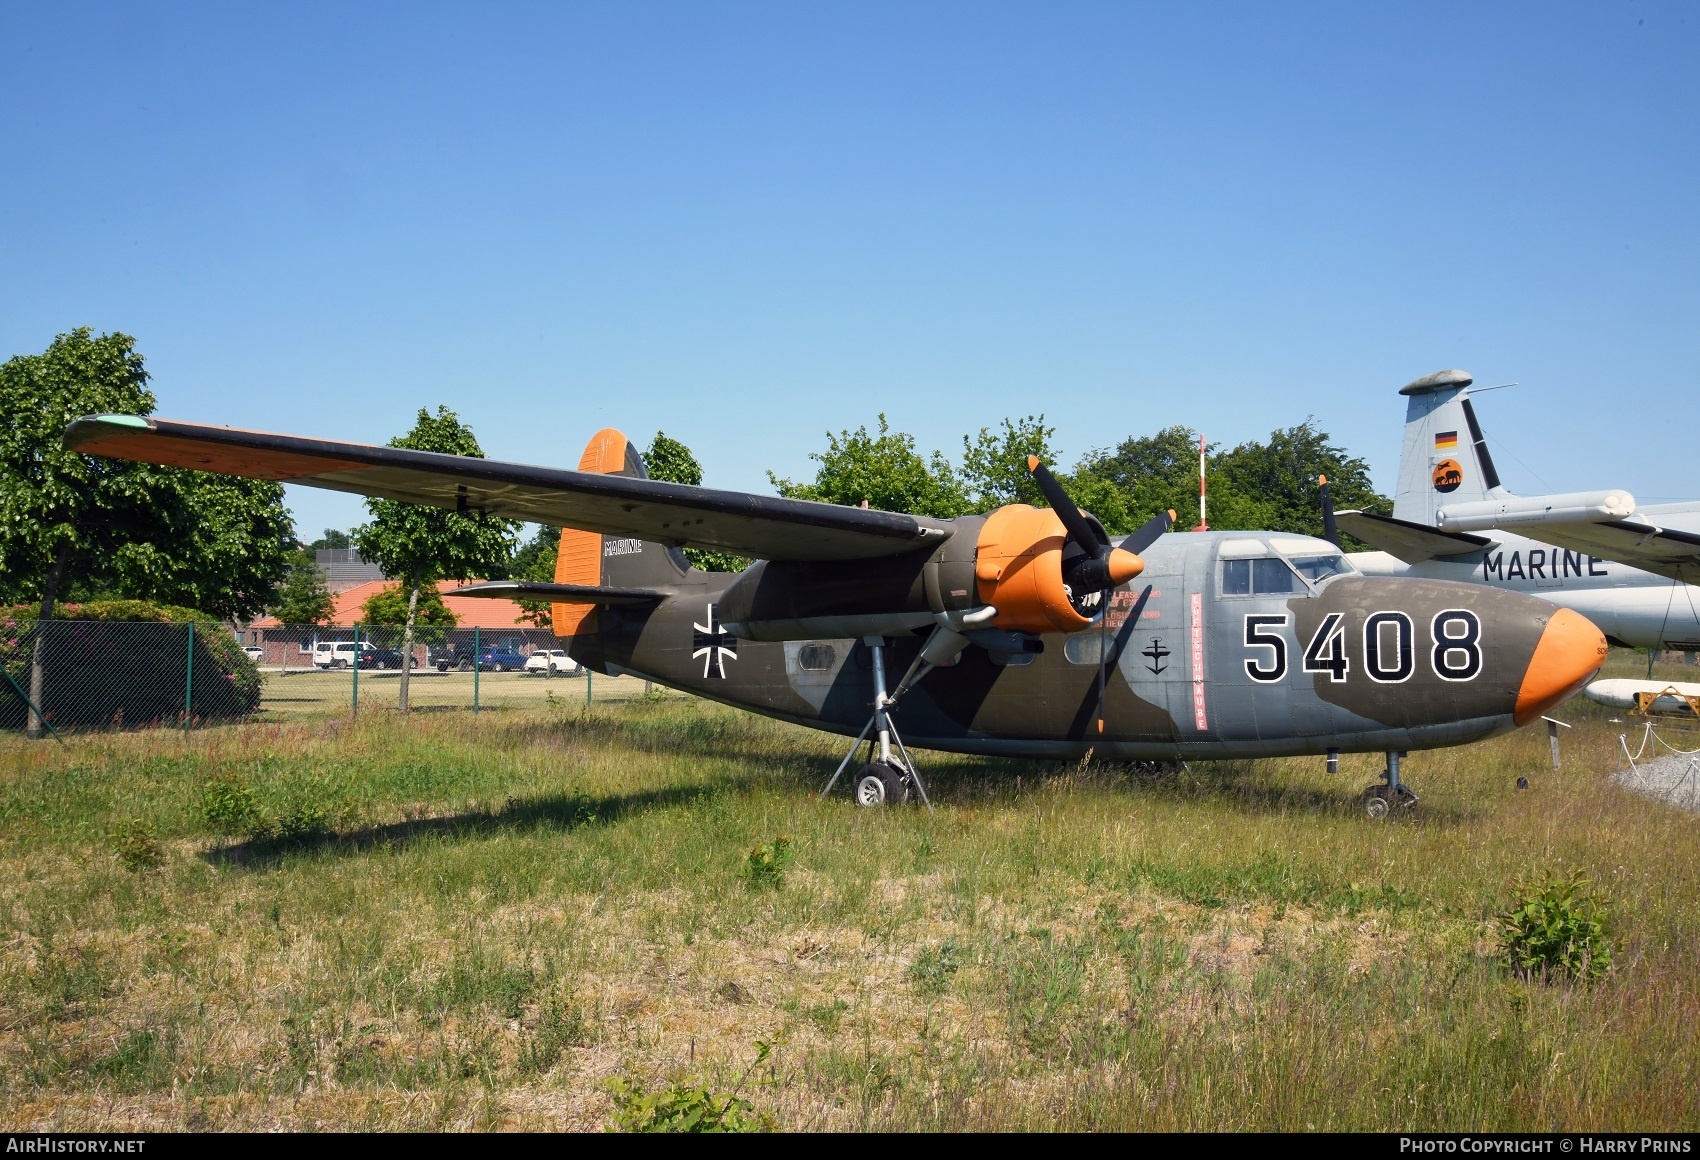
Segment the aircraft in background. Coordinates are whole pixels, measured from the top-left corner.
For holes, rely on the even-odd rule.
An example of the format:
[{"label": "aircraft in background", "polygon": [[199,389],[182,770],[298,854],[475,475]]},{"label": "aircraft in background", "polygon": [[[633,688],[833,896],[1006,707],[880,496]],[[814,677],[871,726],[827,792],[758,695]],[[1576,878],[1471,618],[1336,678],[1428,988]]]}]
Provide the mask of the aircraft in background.
[{"label": "aircraft in background", "polygon": [[[1579,689],[1604,663],[1606,640],[1585,617],[1520,593],[1426,578],[1386,579],[1361,576],[1332,543],[1308,537],[1251,531],[1165,536],[1172,512],[1117,541],[1073,502],[1037,458],[1027,465],[1051,507],[1010,504],[988,513],[946,520],[654,481],[626,437],[610,429],[595,435],[575,471],[114,414],[80,419],[66,429],[66,446],[92,454],[288,482],[563,527],[554,583],[490,582],[461,593],[551,600],[554,630],[574,659],[599,673],[629,674],[806,726],[856,737],[835,780],[867,740],[870,754],[849,779],[854,800],[871,807],[926,791],[893,720],[897,702],[911,741],[941,751],[1048,758],[1206,759],[1315,754],[1385,751],[1386,780],[1364,790],[1365,811],[1376,817],[1417,800],[1399,774],[1405,752],[1467,743],[1525,725]],[[700,572],[678,550],[687,546],[738,553],[757,561],[740,574]]]},{"label": "aircraft in background", "polygon": [[1457,369],[1422,377],[1399,390],[1409,400],[1393,516],[1353,511],[1335,513],[1338,527],[1380,550],[1349,556],[1364,575],[1418,577],[1464,581],[1537,596],[1580,613],[1599,626],[1613,645],[1700,651],[1700,509],[1700,502],[1639,507],[1626,491],[1601,491],[1525,497],[1511,494],[1502,485],[1470,399],[1472,376]]},{"label": "aircraft in background", "polygon": [[1645,715],[1675,715],[1700,716],[1700,683],[1681,683],[1626,679],[1595,680],[1586,687],[1585,694],[1590,700],[1615,708],[1623,708]]}]

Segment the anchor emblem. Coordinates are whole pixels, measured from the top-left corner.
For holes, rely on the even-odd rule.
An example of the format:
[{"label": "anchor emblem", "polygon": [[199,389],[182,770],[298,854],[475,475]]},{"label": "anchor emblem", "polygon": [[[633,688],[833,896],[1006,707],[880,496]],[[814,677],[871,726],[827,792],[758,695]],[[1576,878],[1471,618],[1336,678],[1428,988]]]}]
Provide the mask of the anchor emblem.
[{"label": "anchor emblem", "polygon": [[1147,648],[1142,651],[1141,655],[1148,657],[1153,662],[1145,667],[1154,675],[1158,675],[1168,667],[1162,663],[1163,659],[1171,655],[1171,651],[1163,646],[1160,638],[1153,637]]}]

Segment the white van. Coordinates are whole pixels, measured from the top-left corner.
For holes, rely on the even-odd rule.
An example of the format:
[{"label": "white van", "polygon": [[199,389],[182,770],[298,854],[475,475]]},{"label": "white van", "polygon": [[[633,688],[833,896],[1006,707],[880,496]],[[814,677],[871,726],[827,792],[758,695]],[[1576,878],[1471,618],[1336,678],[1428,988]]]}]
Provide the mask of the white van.
[{"label": "white van", "polygon": [[315,644],[312,662],[314,666],[327,669],[352,667],[355,656],[355,646],[353,641],[322,641]]}]

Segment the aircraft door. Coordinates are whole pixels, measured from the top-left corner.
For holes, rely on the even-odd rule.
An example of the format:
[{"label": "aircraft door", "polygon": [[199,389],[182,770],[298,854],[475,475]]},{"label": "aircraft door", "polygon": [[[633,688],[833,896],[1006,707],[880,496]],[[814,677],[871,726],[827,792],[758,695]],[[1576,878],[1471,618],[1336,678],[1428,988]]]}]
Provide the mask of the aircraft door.
[{"label": "aircraft door", "polygon": [[1211,589],[1213,597],[1206,605],[1209,658],[1215,663],[1204,691],[1214,735],[1230,742],[1292,737],[1297,731],[1292,678],[1300,657],[1290,605],[1295,598],[1305,598],[1308,590],[1292,566],[1260,541],[1248,539],[1223,540]]},{"label": "aircraft door", "polygon": [[[1122,642],[1116,664],[1125,680],[1138,697],[1166,711],[1178,738],[1194,735],[1189,728],[1192,716],[1187,643],[1188,580],[1184,561],[1194,553],[1178,551],[1160,555],[1148,552],[1146,570],[1125,589],[1116,593],[1109,615],[1109,628],[1115,639]],[[1141,608],[1137,603],[1149,585],[1150,593]],[[1138,618],[1129,619],[1137,607]]]}]

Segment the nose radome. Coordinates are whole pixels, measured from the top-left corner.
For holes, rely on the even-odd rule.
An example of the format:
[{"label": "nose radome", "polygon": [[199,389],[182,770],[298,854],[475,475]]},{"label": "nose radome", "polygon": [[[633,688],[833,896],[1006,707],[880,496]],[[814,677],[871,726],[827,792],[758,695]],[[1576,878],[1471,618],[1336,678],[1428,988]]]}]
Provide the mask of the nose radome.
[{"label": "nose radome", "polygon": [[1521,726],[1536,718],[1574,693],[1603,666],[1607,656],[1607,645],[1602,632],[1587,618],[1569,609],[1560,608],[1555,611],[1539,638],[1519,688],[1514,713],[1514,724]]}]

